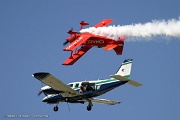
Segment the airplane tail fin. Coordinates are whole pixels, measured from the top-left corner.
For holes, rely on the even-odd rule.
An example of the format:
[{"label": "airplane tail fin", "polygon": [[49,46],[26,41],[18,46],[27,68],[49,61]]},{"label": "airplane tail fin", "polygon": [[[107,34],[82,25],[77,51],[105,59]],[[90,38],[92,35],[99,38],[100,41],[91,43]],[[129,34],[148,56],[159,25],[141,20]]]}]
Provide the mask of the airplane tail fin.
[{"label": "airplane tail fin", "polygon": [[114,52],[115,51],[117,55],[122,55],[123,49],[123,45],[124,47],[123,43],[120,47],[118,44],[118,46],[114,48]]},{"label": "airplane tail fin", "polygon": [[116,74],[116,75],[120,75],[126,78],[130,78],[130,76],[132,65],[132,59],[125,59],[118,70]]},{"label": "airplane tail fin", "polygon": [[138,87],[136,86],[141,86],[142,84],[137,82],[130,79],[129,80],[131,71],[132,63],[132,59],[128,59],[124,60],[124,61],[121,66],[118,70],[116,74],[114,75],[109,76],[116,79],[117,79],[121,81],[128,81],[126,82],[132,85]]},{"label": "airplane tail fin", "polygon": [[117,44],[119,45],[115,47],[114,50],[115,51],[117,55],[122,55],[124,44],[124,40],[127,38],[125,36],[121,36],[118,40],[118,41],[122,41],[122,43],[121,44]]}]

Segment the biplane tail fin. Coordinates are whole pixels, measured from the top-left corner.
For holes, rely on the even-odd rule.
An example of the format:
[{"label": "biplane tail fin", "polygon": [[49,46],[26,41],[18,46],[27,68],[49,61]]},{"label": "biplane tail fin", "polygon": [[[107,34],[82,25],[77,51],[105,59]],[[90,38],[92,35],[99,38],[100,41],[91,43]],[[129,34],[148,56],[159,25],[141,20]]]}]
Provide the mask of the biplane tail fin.
[{"label": "biplane tail fin", "polygon": [[122,55],[124,44],[124,42],[126,38],[125,36],[121,36],[118,40],[118,41],[122,41],[122,43],[117,45],[114,49],[114,51],[115,51],[117,55]]},{"label": "biplane tail fin", "polygon": [[122,55],[123,49],[124,44],[122,44],[118,45],[118,46],[114,48],[114,52],[115,51],[117,55]]}]

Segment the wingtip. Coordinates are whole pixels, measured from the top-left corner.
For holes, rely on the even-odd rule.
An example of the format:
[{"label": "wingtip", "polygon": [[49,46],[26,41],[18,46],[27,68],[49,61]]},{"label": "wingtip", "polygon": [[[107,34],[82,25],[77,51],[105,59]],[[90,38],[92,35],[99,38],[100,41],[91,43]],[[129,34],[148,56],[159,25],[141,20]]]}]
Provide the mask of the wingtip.
[{"label": "wingtip", "polygon": [[39,73],[35,73],[31,76],[34,77],[35,77],[35,78],[40,80],[43,79],[49,75],[49,73],[45,72],[37,72]]}]

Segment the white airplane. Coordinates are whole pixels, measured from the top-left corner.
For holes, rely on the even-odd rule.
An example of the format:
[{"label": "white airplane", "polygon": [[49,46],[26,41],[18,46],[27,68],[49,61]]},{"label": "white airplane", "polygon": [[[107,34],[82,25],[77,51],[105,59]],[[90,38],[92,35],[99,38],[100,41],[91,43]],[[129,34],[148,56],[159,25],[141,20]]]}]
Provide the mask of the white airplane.
[{"label": "white airplane", "polygon": [[45,102],[49,104],[56,104],[55,108],[54,106],[54,111],[58,111],[58,104],[61,102],[76,103],[80,103],[85,104],[83,103],[88,102],[87,110],[89,111],[92,109],[93,103],[98,103],[112,105],[118,104],[121,102],[112,100],[102,99],[96,98],[96,97],[101,95],[114,89],[115,88],[120,86],[126,83],[130,83],[129,84],[137,87],[143,85],[130,79],[130,75],[132,64],[132,59],[126,59],[122,64],[115,75],[111,75],[109,79],[99,80],[86,81],[78,82],[74,82],[67,84],[67,85],[60,80],[53,76],[49,73],[42,72],[34,73],[32,76],[49,86],[46,86],[42,87],[40,92],[39,94],[43,93],[47,96],[43,98],[42,102]]}]

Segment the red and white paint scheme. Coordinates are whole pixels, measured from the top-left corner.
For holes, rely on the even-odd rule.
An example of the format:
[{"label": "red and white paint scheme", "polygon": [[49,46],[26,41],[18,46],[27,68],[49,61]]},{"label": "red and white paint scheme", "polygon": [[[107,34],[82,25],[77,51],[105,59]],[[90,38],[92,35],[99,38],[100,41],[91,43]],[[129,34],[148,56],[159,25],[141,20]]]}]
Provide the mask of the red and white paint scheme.
[{"label": "red and white paint scheme", "polygon": [[[69,30],[68,32],[71,36],[68,38],[67,38],[65,43],[63,44],[66,45],[67,43],[71,43],[62,50],[67,51],[71,51],[71,55],[70,56],[67,60],[63,62],[63,65],[72,65],[80,58],[90,49],[95,46],[99,48],[105,47],[104,48],[104,50],[110,50],[114,49],[117,55],[122,55],[124,43],[124,40],[127,38],[124,36],[120,36],[118,40],[112,39],[105,36],[95,35],[91,33],[87,32],[76,32],[72,30]],[[106,26],[112,22],[114,21],[110,19],[105,19],[103,20],[94,26],[95,28],[102,27]],[[89,23],[82,21],[80,23],[81,27],[80,28],[81,30],[83,26],[89,25]],[[79,47],[80,47],[78,50],[76,49]],[[76,52],[73,52],[74,51]]]}]

